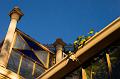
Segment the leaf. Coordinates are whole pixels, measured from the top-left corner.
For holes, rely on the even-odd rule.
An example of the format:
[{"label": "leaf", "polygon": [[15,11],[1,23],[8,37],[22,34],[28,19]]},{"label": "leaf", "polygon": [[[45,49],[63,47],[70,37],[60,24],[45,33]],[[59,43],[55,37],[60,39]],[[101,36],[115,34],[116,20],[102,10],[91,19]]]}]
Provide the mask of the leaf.
[{"label": "leaf", "polygon": [[79,40],[79,41],[85,36],[78,36],[77,40]]},{"label": "leaf", "polygon": [[86,39],[84,37],[81,41],[82,43],[86,41]]},{"label": "leaf", "polygon": [[93,34],[94,33],[94,29],[91,29],[89,33],[87,34]]},{"label": "leaf", "polygon": [[77,44],[78,42],[79,41],[74,41],[74,44]]}]

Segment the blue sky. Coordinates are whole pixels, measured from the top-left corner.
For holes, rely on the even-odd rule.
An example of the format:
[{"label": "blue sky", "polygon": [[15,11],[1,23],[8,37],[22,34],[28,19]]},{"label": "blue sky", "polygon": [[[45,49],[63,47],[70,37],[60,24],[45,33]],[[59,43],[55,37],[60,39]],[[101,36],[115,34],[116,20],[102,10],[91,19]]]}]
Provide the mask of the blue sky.
[{"label": "blue sky", "polygon": [[56,38],[61,38],[67,43],[73,43],[73,41],[78,37],[76,36],[87,34],[88,32],[91,28],[95,29],[96,32],[99,31],[115,19],[120,16],[120,0],[0,0],[0,39],[1,41],[4,37],[7,31],[7,29],[9,25],[10,19],[8,15],[8,14],[12,9],[15,6],[19,6],[22,11],[23,11],[24,15],[18,24],[17,27],[38,41],[44,44],[49,43],[47,44],[52,43],[54,42]]}]

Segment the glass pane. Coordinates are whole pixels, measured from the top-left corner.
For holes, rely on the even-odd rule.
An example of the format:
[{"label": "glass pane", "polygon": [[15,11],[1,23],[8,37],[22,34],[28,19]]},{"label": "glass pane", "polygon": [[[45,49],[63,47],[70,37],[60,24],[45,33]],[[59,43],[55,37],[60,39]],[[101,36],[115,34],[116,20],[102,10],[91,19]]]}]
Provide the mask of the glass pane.
[{"label": "glass pane", "polygon": [[32,40],[31,39],[33,38],[29,38],[22,34],[21,35],[30,47],[35,50],[45,50],[37,44],[39,42]]},{"label": "glass pane", "polygon": [[36,78],[42,74],[45,70],[45,69],[40,66],[41,65],[36,64],[34,76]]},{"label": "glass pane", "polygon": [[119,73],[120,69],[120,45],[116,46],[111,46],[110,50],[109,54],[110,52],[110,58],[112,66],[112,77],[111,75],[112,79],[119,79],[120,77],[120,71]]},{"label": "glass pane", "polygon": [[9,61],[8,62],[7,68],[11,70],[16,73],[17,73],[18,68],[20,59],[20,55],[15,51],[12,50]]},{"label": "glass pane", "polygon": [[104,57],[98,60],[86,69],[87,70],[88,78],[88,79],[92,77],[92,79],[108,79],[108,75],[107,64],[105,58]]},{"label": "glass pane", "polygon": [[79,68],[74,71],[65,76],[63,79],[82,79],[81,70],[81,68]]},{"label": "glass pane", "polygon": [[45,65],[47,63],[47,59],[48,53],[46,51],[36,50],[34,51],[38,58],[43,62],[44,62]]},{"label": "glass pane", "polygon": [[34,79],[34,77],[32,75],[33,62],[23,57],[21,66],[20,71],[20,75],[21,75],[26,78],[29,79]]},{"label": "glass pane", "polygon": [[16,49],[20,52],[19,53],[23,54],[28,57],[38,62],[42,65],[43,65],[34,53],[33,51],[29,50],[24,50],[18,49],[20,50]]},{"label": "glass pane", "polygon": [[20,35],[17,35],[16,42],[14,46],[14,48],[23,49],[30,49],[30,48],[23,39],[23,37],[22,39]]}]

